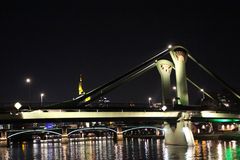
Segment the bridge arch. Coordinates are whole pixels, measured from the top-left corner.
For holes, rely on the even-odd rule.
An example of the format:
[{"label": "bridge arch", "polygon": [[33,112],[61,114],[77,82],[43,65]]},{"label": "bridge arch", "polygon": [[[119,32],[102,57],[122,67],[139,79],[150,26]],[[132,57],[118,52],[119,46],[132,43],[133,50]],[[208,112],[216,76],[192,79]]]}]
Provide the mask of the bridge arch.
[{"label": "bridge arch", "polygon": [[111,131],[115,133],[117,133],[117,131],[113,129],[105,127],[92,127],[90,128],[82,128],[74,130],[68,133],[68,136],[76,132],[81,131],[94,130],[106,130]]},{"label": "bridge arch", "polygon": [[54,131],[39,129],[35,130],[28,130],[15,133],[8,136],[7,138],[10,138],[21,134],[33,132],[38,132],[51,133],[58,135],[62,136],[61,135],[63,134]]},{"label": "bridge arch", "polygon": [[163,131],[165,130],[162,128],[150,126],[139,126],[141,127],[136,127],[124,130],[124,131],[121,132],[124,133],[125,133],[129,131],[141,129],[155,129]]}]

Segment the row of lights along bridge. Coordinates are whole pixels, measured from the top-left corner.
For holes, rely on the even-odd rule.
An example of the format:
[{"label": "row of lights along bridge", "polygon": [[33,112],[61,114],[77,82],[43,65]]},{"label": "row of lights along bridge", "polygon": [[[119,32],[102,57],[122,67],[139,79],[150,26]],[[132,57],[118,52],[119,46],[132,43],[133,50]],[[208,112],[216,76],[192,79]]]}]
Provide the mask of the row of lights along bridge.
[{"label": "row of lights along bridge", "polygon": [[[205,98],[205,94],[204,89],[200,89],[201,93],[202,91],[202,96],[201,100],[202,102]],[[150,108],[152,105],[152,97],[148,97],[148,102]],[[178,99],[176,98],[174,98],[172,99],[173,107],[177,100],[178,102]],[[175,93],[177,88],[176,87],[176,86],[173,86],[172,88]],[[163,105],[162,110],[166,110],[167,109],[165,105],[164,107]]]},{"label": "row of lights along bridge", "polygon": [[[30,104],[31,100],[31,85],[32,81],[31,78],[26,78],[25,81],[28,86],[28,101]],[[46,94],[42,92],[41,94],[40,92],[40,101],[42,107],[43,104],[43,98],[45,95]],[[203,93],[202,96],[202,100],[205,98],[204,89],[199,90]],[[150,106],[152,102],[151,103],[152,99],[150,96],[148,99],[149,106]],[[175,92],[176,90],[176,86],[173,86],[172,88]],[[174,98],[173,97],[172,102],[175,103],[176,99]]]},{"label": "row of lights along bridge", "polygon": [[[31,100],[31,85],[32,81],[31,78],[26,78],[26,80],[25,81],[28,86],[28,101],[30,104]],[[43,93],[44,92],[40,93],[40,101],[42,107],[43,104],[43,97],[46,95]]]}]

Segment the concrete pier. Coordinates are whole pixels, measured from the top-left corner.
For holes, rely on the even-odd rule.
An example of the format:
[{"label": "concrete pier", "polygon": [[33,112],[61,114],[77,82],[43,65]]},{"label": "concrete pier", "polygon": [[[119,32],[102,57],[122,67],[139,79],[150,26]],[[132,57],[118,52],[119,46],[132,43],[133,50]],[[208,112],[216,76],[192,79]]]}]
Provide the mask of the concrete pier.
[{"label": "concrete pier", "polygon": [[4,129],[0,131],[0,135],[1,133],[0,138],[0,147],[7,147],[8,145],[7,132],[8,131]]},{"label": "concrete pier", "polygon": [[123,141],[123,138],[122,127],[118,126],[117,129],[117,131],[116,136],[118,137],[116,137],[117,141]]},{"label": "concrete pier", "polygon": [[66,144],[70,141],[69,140],[67,132],[67,128],[69,128],[67,126],[63,126],[62,129],[62,135],[61,142],[62,144]]}]

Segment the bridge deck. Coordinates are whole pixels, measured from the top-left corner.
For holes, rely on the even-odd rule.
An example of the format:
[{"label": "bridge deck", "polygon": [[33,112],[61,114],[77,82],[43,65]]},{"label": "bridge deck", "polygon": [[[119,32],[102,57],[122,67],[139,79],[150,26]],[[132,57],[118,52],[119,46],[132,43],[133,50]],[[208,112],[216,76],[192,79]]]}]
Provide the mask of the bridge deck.
[{"label": "bridge deck", "polygon": [[[0,122],[17,121],[35,121],[40,120],[38,121],[51,120],[85,120],[114,120],[119,119],[117,120],[134,119],[149,119],[170,120],[168,119],[176,120],[180,115],[181,111],[156,112],[143,112],[145,111],[137,112],[125,112],[117,111],[105,112],[107,111],[101,112],[94,111],[89,112],[83,111],[85,112],[63,112],[60,110],[55,110],[47,112],[44,112],[40,110],[35,110],[37,111],[27,112],[21,112],[17,115],[4,114],[0,114]],[[213,118],[220,119],[226,118],[233,119],[240,119],[240,115],[239,114],[229,113],[219,113],[215,111],[188,111],[191,113],[192,119],[215,119]]]}]

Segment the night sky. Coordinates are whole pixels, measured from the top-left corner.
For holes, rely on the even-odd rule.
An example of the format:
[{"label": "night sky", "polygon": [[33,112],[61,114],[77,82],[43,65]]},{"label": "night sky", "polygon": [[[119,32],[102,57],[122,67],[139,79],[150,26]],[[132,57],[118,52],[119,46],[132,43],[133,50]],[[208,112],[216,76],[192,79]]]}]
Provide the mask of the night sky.
[{"label": "night sky", "polygon": [[[83,75],[85,92],[89,91],[115,78],[163,50],[170,44],[181,45],[188,49],[193,57],[197,59],[204,65],[209,68],[235,89],[239,89],[239,44],[240,30],[239,5],[235,2],[216,3],[212,4],[191,2],[152,4],[141,2],[124,4],[104,2],[92,3],[87,4],[67,1],[63,3],[59,2],[54,3],[38,1],[30,2],[17,1],[17,3],[1,4],[0,21],[0,71],[1,75],[0,82],[0,102],[25,101],[28,97],[28,89],[24,79],[28,77],[32,78],[31,91],[33,101],[40,102],[40,92],[46,93],[45,101],[61,102],[77,96],[78,90],[79,74]],[[147,102],[148,97],[152,97],[155,102],[160,101],[161,93],[160,76],[155,68],[142,76],[120,87],[106,95],[112,102]],[[187,76],[208,91],[221,90],[221,85],[201,70],[189,60],[187,64]],[[190,99],[194,100],[201,97],[201,93],[195,89],[191,89]]]}]

